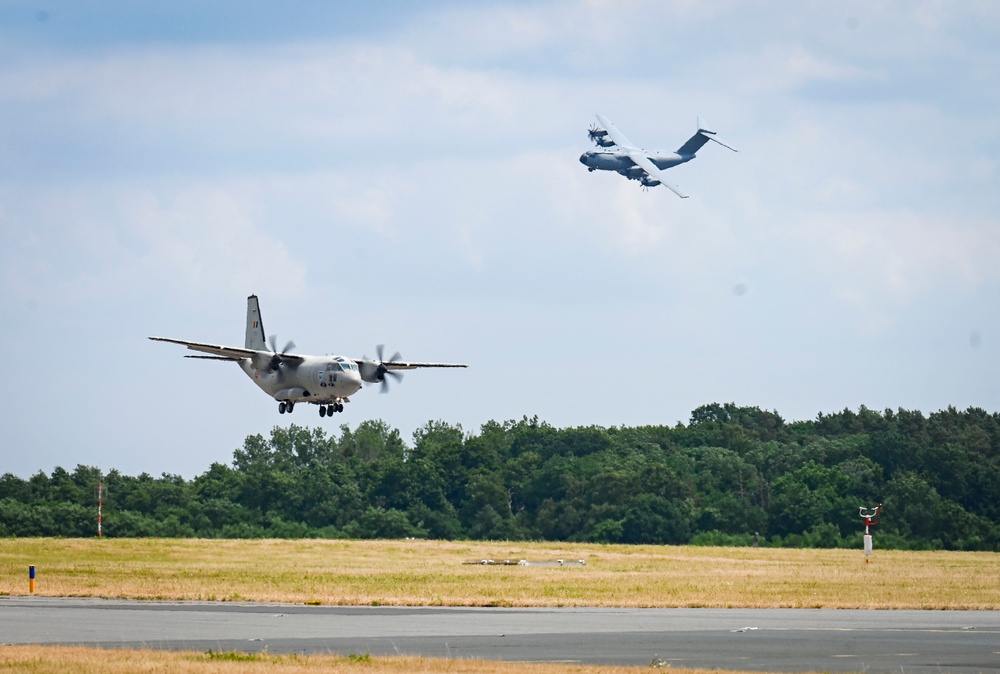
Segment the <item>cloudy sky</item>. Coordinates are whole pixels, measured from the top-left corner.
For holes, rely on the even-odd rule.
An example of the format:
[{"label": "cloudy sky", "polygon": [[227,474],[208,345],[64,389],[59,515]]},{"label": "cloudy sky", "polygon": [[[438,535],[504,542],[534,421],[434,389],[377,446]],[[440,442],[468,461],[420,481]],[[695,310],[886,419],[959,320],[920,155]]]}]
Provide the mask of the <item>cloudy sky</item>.
[{"label": "cloudy sky", "polygon": [[[379,417],[409,437],[428,420],[443,420],[475,433],[484,422],[537,415],[555,426],[676,424],[702,404],[730,402],[775,410],[790,422],[848,408],[1000,408],[1000,7],[993,1],[732,2],[728,1],[346,2],[9,0],[0,7],[0,351],[5,354],[0,471],[23,475],[82,464],[131,473],[198,475],[214,461],[227,462],[246,436],[290,423],[337,429]],[[469,369],[412,372],[386,396],[366,388],[332,421],[301,405],[289,418],[233,365],[184,359],[182,347],[147,341],[153,335],[242,346],[247,295],[258,294],[267,332],[296,341],[300,353],[372,354],[379,343],[409,359],[469,363]],[[703,115],[740,153],[712,145],[668,175],[692,197],[686,200],[579,164],[595,113],[605,114],[638,145],[676,150]]]}]

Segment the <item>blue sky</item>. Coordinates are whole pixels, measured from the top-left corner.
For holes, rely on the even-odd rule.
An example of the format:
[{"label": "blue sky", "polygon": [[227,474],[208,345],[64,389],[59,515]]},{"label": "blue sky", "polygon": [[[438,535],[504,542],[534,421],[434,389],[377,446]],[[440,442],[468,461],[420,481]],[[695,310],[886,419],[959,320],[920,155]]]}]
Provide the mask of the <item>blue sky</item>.
[{"label": "blue sky", "polygon": [[[200,474],[214,461],[227,462],[246,436],[292,422],[330,430],[380,417],[408,437],[427,420],[442,419],[475,433],[483,422],[537,416],[557,426],[675,424],[703,403],[730,402],[776,410],[788,421],[860,406],[935,411],[949,405],[1000,410],[1000,116],[1000,7],[991,2],[591,2],[289,2],[6,2],[0,9],[0,342],[8,369],[0,413],[6,431],[0,471],[22,475],[83,464],[130,472]],[[413,372],[388,395],[363,390],[332,423],[307,406],[286,417],[232,365],[182,359],[183,349],[146,340],[153,335],[241,346],[247,294],[258,293],[267,330],[305,353],[372,354],[378,342],[410,359],[466,362],[469,370]],[[579,163],[595,113],[605,114],[639,146],[674,149],[690,136],[700,114],[741,152],[711,146],[669,174],[691,199],[586,169]]]}]

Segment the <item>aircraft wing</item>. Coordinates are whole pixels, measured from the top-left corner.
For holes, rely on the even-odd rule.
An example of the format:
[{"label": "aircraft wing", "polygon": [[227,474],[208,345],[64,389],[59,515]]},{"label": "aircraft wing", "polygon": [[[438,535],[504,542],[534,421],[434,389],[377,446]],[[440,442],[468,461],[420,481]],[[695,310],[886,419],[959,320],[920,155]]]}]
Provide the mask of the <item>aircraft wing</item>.
[{"label": "aircraft wing", "polygon": [[645,151],[635,147],[628,138],[623,135],[611,121],[602,115],[598,114],[597,119],[620,149],[627,154],[632,161],[646,172],[651,178],[655,179],[682,198],[689,197],[675,186],[666,180],[661,170],[654,165]]},{"label": "aircraft wing", "polygon": [[[272,352],[202,343],[159,337],[149,337],[150,340],[168,342],[183,345],[192,350],[213,355],[228,360],[241,360],[261,356],[269,358],[273,356]],[[300,355],[280,353],[281,361],[300,362],[304,359]]]},{"label": "aircraft wing", "polygon": [[681,198],[688,198],[688,196],[671,183],[667,181],[661,169],[657,168],[643,150],[632,149],[627,152],[628,156],[635,164],[641,168],[652,178],[658,181],[676,194]]},{"label": "aircraft wing", "polygon": [[[422,368],[468,368],[466,364],[420,362],[390,361],[381,361],[381,363],[387,370],[406,370]],[[371,366],[377,366],[380,361],[369,359],[353,359],[356,364],[360,367],[364,364]]]},{"label": "aircraft wing", "polygon": [[467,368],[467,364],[433,363],[410,362],[391,361],[382,363],[389,370],[405,370],[423,368]]},{"label": "aircraft wing", "polygon": [[599,122],[608,133],[608,134],[616,144],[624,150],[631,149],[635,147],[617,128],[611,121],[598,113],[596,116]]}]

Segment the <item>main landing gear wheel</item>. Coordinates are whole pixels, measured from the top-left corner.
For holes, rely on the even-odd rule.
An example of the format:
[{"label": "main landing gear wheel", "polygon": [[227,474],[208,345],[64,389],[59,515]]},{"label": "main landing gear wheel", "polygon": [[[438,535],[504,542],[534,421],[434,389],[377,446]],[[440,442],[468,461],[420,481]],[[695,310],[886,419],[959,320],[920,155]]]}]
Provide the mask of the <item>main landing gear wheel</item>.
[{"label": "main landing gear wheel", "polygon": [[281,414],[293,412],[294,402],[290,401],[283,401],[279,403],[278,409]]},{"label": "main landing gear wheel", "polygon": [[284,402],[279,402],[279,404],[278,409],[280,414],[284,414],[286,411],[286,403]]},{"label": "main landing gear wheel", "polygon": [[344,408],[343,403],[332,403],[334,404],[320,405],[319,413],[321,417],[328,416],[332,417],[334,413],[338,413],[343,412]]}]

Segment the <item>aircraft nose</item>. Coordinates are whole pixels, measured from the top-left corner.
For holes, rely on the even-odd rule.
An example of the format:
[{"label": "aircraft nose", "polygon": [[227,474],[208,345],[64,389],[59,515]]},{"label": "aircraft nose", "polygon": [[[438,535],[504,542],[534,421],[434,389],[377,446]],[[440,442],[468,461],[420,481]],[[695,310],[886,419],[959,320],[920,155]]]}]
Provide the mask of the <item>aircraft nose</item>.
[{"label": "aircraft nose", "polygon": [[591,152],[586,152],[580,156],[579,161],[584,164],[588,164],[588,161],[591,155]]}]

